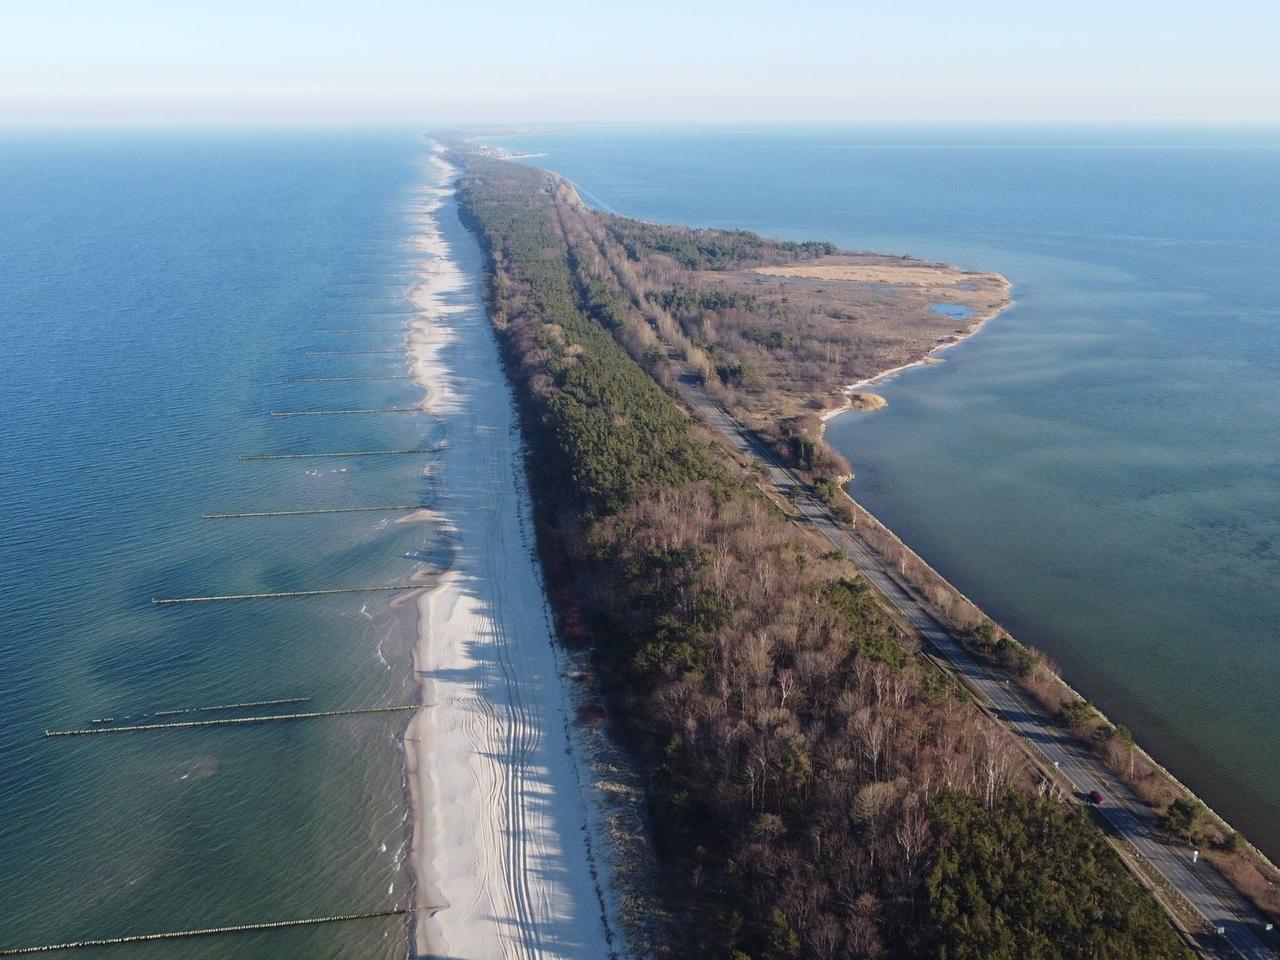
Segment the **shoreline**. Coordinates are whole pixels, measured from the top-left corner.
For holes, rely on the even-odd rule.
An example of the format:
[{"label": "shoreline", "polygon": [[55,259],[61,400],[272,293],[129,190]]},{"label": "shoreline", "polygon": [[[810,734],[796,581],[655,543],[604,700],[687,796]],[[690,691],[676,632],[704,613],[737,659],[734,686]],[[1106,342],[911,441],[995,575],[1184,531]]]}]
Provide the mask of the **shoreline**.
[{"label": "shoreline", "polygon": [[1005,288],[1005,299],[994,309],[973,319],[965,331],[935,345],[922,357],[877,373],[842,388],[842,392],[849,402],[854,396],[866,397],[866,406],[858,406],[852,402],[822,411],[818,416],[824,427],[829,421],[842,414],[852,412],[873,412],[887,406],[888,402],[882,395],[868,389],[886,384],[909,370],[920,367],[937,365],[945,361],[937,355],[966,341],[981,331],[986,325],[1017,303],[1012,297],[1013,283],[1001,274],[990,274],[1000,278]]},{"label": "shoreline", "polygon": [[428,181],[412,202],[419,221],[413,243],[421,258],[421,276],[410,293],[419,315],[410,321],[406,344],[412,377],[426,393],[422,408],[439,422],[443,435],[434,474],[439,496],[433,512],[452,557],[429,588],[416,598],[417,620],[411,660],[422,703],[404,731],[405,765],[411,829],[410,856],[418,914],[410,933],[411,956],[441,954],[452,958],[505,956],[594,958],[615,955],[619,910],[614,894],[607,827],[592,786],[582,783],[583,745],[575,732],[563,652],[558,647],[533,544],[532,512],[512,391],[501,364],[494,332],[479,293],[479,273],[454,257],[467,240],[450,236],[455,171],[434,148],[428,159]]},{"label": "shoreline", "polygon": [[[1017,303],[1012,297],[1013,284],[1002,275],[996,274],[1006,283],[1006,299],[995,309],[980,317],[962,334],[937,345],[921,358],[872,375],[842,389],[846,396],[866,398],[868,405],[860,408],[852,403],[822,411],[819,415],[822,442],[827,443],[824,436],[827,425],[840,415],[856,412],[869,413],[885,408],[889,402],[878,393],[867,392],[866,388],[886,384],[911,369],[943,363],[937,354],[966,341],[978,333],[991,321]],[[1154,774],[1177,793],[1200,805],[1210,821],[1225,834],[1237,836],[1245,852],[1244,861],[1253,860],[1273,876],[1280,876],[1280,868],[1270,856],[1239,831],[1208,802],[1156,758],[1139,742],[1133,741],[1131,747]],[[903,540],[853,495],[849,488],[856,476],[856,471],[840,479],[841,492],[865,521],[879,528],[913,559],[915,565],[929,574],[963,607],[996,624],[998,630],[1020,645],[1019,641]],[[1116,725],[1099,706],[1084,696],[1054,668],[1051,673],[1053,683],[1066,699],[1074,699],[1089,705],[1101,724],[1116,730]],[[1144,787],[1129,781],[1120,770],[1104,763],[1115,775],[1128,784],[1151,810],[1157,810],[1144,794]],[[964,625],[935,605],[931,605],[939,618],[962,629]],[[1240,895],[1250,899],[1260,911],[1269,912],[1267,906],[1235,887]],[[1038,692],[1030,687],[1020,684],[1037,703],[1041,702]]]},{"label": "shoreline", "polygon": [[[852,403],[822,411],[819,415],[822,442],[826,443],[825,430],[831,421],[846,413],[873,413],[888,406],[888,401],[878,393],[867,390],[890,382],[909,370],[944,363],[937,355],[968,340],[980,332],[986,325],[1017,303],[1012,296],[1013,284],[1001,274],[994,274],[1005,283],[1005,299],[993,310],[976,318],[964,333],[937,345],[920,358],[877,373],[847,386],[841,390],[847,398],[865,398],[866,405],[861,407]],[[1176,790],[1203,807],[1208,817],[1225,833],[1237,835],[1250,855],[1275,875],[1280,874],[1280,868],[1270,856],[1232,826],[1226,818],[1144,748],[1142,744],[1134,741],[1133,748],[1146,764]],[[924,569],[930,572],[961,604],[969,607],[980,616],[999,624],[953,584],[855,497],[849,489],[856,476],[856,466],[851,463],[854,472],[840,480],[841,492],[865,518],[882,529]],[[1101,708],[1085,697],[1064,677],[1055,670],[1052,677],[1066,696],[1088,703],[1105,725],[1116,726]],[[939,609],[938,615],[949,622],[955,620]]]},{"label": "shoreline", "polygon": [[[962,633],[971,627],[960,613],[968,612],[976,621],[991,620],[998,631],[1020,648],[1027,648],[918,553],[846,489],[854,477],[841,480],[841,492],[854,509],[854,527],[862,531],[858,536],[872,554],[902,568],[901,579],[922,597],[933,596],[926,604],[932,616]],[[1210,820],[1226,833],[1238,836],[1246,852],[1245,862],[1252,858],[1273,876],[1280,873],[1275,862],[1199,795],[1145,749],[1141,743],[1133,740],[1129,746],[1157,778],[1161,778],[1179,794],[1200,805]],[[1087,705],[1100,724],[1115,730],[1116,726],[1101,707],[1086,698],[1049,664],[1049,684],[1067,700],[1074,699]],[[1158,817],[1158,809],[1145,797],[1143,788],[1126,777],[1122,770],[1095,754],[1109,772],[1133,790],[1143,808]],[[1011,674],[1010,678],[1030,700],[1052,714],[1056,714],[1042,698],[1040,691]],[[1275,910],[1227,880],[1229,887],[1267,917],[1276,918]],[[864,532],[869,528],[876,534],[876,539],[887,538],[895,548],[910,558],[910,562],[896,561]],[[1091,750],[1089,737],[1063,724],[1063,732],[1087,750]],[[1206,851],[1205,861],[1211,864],[1222,851],[1212,848]],[[940,605],[936,597],[945,596],[946,606]],[[980,661],[982,656],[967,651]],[[942,587],[942,593],[930,588]]]}]

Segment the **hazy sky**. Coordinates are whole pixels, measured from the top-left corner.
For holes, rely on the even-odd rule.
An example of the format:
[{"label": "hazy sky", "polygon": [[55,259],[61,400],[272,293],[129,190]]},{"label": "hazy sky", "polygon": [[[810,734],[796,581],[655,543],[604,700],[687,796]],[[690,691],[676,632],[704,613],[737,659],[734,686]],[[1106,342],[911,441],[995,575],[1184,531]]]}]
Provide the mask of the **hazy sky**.
[{"label": "hazy sky", "polygon": [[917,0],[669,3],[568,0],[366,0],[356,3],[255,0],[0,0],[0,124],[74,125],[233,124],[420,124],[573,120],[1203,122],[1280,122],[1280,0]]}]

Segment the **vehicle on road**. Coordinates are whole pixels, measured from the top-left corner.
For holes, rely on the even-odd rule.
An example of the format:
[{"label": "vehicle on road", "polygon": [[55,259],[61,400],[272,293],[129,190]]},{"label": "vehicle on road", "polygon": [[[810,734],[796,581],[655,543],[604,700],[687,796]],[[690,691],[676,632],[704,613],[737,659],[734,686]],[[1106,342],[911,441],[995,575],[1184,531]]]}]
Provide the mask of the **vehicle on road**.
[{"label": "vehicle on road", "polygon": [[1096,789],[1088,792],[1087,798],[1093,805],[1103,805],[1104,801],[1104,797],[1102,793]]}]

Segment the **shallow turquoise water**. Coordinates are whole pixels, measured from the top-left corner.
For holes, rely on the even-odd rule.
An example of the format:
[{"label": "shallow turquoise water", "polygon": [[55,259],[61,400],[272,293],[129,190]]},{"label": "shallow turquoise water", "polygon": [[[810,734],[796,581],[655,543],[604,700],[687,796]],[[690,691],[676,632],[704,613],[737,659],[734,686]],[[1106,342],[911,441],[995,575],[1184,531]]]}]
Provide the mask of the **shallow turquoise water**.
[{"label": "shallow turquoise water", "polygon": [[1017,304],[972,340],[945,353],[945,364],[911,371],[883,389],[888,409],[836,419],[827,434],[857,470],[853,493],[993,616],[1061,664],[1066,676],[1273,856],[1280,854],[1280,494],[1280,157],[1280,131],[643,128],[602,127],[545,132],[501,141],[571,178],[587,201],[632,217],[697,225],[738,226],[792,239],[830,239],[850,248],[913,254],[1003,273],[1014,282]]},{"label": "shallow turquoise water", "polygon": [[[421,393],[408,381],[289,384],[293,377],[406,373],[402,355],[308,356],[308,350],[397,349],[399,333],[324,334],[319,328],[402,325],[411,191],[420,183],[424,143],[410,136],[209,136],[139,138],[76,137],[0,141],[0,489],[5,490],[0,564],[0,946],[382,909],[408,902],[400,732],[408,715],[381,715],[240,728],[43,740],[41,729],[78,727],[101,715],[285,697],[310,697],[300,710],[360,707],[413,701],[405,625],[384,594],[154,609],[150,598],[399,582],[413,573],[433,547],[429,528],[370,514],[212,522],[201,513],[424,501],[430,497],[424,458],[240,462],[243,453],[409,447],[431,442],[431,422],[417,415],[272,419],[271,411],[415,404]],[[403,956],[405,925],[383,921],[183,943],[187,957]],[[131,957],[175,955],[173,943],[129,948]]]}]

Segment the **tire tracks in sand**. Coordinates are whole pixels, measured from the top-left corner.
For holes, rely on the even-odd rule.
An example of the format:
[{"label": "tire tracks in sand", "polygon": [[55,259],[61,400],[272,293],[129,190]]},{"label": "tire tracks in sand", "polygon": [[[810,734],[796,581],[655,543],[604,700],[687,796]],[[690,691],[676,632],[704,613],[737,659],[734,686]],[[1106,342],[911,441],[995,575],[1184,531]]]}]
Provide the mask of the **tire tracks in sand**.
[{"label": "tire tracks in sand", "polygon": [[431,391],[426,406],[441,428],[438,515],[453,544],[452,563],[420,602],[420,635],[413,655],[425,703],[406,742],[414,808],[413,863],[416,901],[451,904],[432,916],[420,915],[412,935],[416,955],[516,960],[609,957],[613,952],[590,846],[545,598],[526,524],[528,507],[514,407],[475,278],[459,268],[443,230],[443,218],[453,214],[445,172],[439,189],[424,191],[419,249],[424,253],[423,280],[413,294],[422,316],[412,324],[409,340],[414,377]]}]

